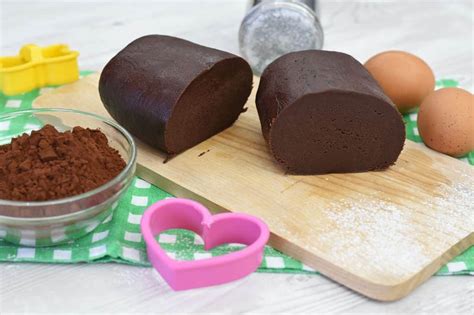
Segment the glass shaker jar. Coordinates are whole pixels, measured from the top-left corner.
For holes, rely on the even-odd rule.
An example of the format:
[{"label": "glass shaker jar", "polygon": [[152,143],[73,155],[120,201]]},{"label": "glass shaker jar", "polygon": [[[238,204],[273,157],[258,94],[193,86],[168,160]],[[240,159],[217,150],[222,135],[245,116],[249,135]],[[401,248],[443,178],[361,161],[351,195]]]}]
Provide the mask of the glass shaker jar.
[{"label": "glass shaker jar", "polygon": [[317,0],[250,0],[252,7],[242,21],[239,32],[239,41],[240,51],[242,55],[250,64],[256,74],[261,74],[267,65],[277,58],[289,52],[312,49],[321,49],[323,45],[323,31],[317,15]]}]

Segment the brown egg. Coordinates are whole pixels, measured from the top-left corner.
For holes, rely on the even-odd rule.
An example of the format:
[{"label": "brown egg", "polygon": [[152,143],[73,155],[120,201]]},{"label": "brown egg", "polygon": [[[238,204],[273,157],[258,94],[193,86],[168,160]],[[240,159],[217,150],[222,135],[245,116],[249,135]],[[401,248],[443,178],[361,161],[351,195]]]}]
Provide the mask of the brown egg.
[{"label": "brown egg", "polygon": [[434,74],[429,66],[420,58],[412,54],[401,51],[386,51],[378,54],[370,58],[365,64],[365,66],[379,84],[390,99],[394,102],[401,113],[407,112],[419,105],[428,94],[434,90],[435,82]]},{"label": "brown egg", "polygon": [[469,92],[459,88],[444,88],[433,92],[427,96],[421,105],[418,115],[418,128],[420,135],[427,146],[437,151],[456,157],[461,156],[474,149],[474,96]]}]

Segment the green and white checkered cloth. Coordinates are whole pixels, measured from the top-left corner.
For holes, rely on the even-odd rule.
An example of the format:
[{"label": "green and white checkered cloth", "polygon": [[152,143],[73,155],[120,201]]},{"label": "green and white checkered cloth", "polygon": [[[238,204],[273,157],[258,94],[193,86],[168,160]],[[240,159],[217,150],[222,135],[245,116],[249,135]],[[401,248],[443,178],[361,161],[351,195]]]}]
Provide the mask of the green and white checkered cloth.
[{"label": "green and white checkered cloth", "polygon": [[[108,218],[93,231],[82,238],[60,246],[36,248],[17,246],[1,240],[4,235],[0,236],[0,261],[19,262],[71,263],[83,262],[96,263],[115,262],[136,265],[149,266],[144,242],[140,232],[140,220],[144,210],[150,205],[158,200],[173,196],[141,179],[135,178],[131,186],[126,193],[120,200],[113,214]],[[157,240],[169,255],[178,259],[189,260],[200,259],[224,254],[239,249],[239,245],[223,245],[208,251],[204,251],[201,239],[192,232],[181,230],[170,230],[157,236]],[[298,261],[272,248],[267,245],[263,262],[258,270],[260,272],[298,273],[318,273]],[[54,87],[49,87],[10,97],[0,94],[0,114],[12,111],[30,108],[35,97]],[[466,274],[474,275],[474,246],[437,271],[439,275]],[[21,130],[30,130],[38,127],[38,121],[7,121],[0,123],[0,139],[4,139]],[[416,125],[416,113],[405,115],[408,139],[421,142]],[[454,80],[441,80],[437,82],[438,87],[451,86],[457,86],[458,82]],[[474,151],[462,159],[474,166]],[[91,71],[82,71],[81,76],[88,75]]]}]

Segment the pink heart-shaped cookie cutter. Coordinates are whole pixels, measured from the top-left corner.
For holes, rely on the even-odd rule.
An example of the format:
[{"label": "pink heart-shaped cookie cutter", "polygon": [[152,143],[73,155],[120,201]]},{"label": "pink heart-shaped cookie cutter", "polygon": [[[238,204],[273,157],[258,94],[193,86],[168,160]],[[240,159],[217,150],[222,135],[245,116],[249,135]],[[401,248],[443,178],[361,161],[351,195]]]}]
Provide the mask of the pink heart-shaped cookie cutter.
[{"label": "pink heart-shaped cookie cutter", "polygon": [[[146,210],[141,221],[141,229],[147,248],[148,257],[153,266],[174,290],[183,290],[220,284],[232,281],[248,275],[257,269],[263,258],[264,247],[269,237],[269,230],[265,223],[255,217],[246,214],[236,213],[224,213],[213,215],[203,205],[191,200],[179,198],[172,198],[157,202]],[[195,261],[180,261],[170,258],[155,240],[155,236],[168,229],[184,229],[192,231],[201,236],[204,242],[204,249],[208,250],[219,245],[227,243],[239,243],[248,245],[241,250],[224,255]]]}]

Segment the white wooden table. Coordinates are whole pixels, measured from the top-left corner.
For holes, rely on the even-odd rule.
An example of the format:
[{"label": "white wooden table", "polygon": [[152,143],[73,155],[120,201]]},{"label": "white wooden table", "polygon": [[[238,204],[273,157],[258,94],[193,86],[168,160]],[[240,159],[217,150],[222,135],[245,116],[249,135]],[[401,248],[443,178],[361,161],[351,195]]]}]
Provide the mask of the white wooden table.
[{"label": "white wooden table", "polygon": [[[369,300],[321,276],[273,274],[255,274],[236,282],[221,286],[176,293],[168,288],[152,269],[109,264],[103,265],[62,265],[10,264],[2,263],[0,267],[0,313],[17,312],[63,313],[68,312],[167,312],[253,312],[266,313],[273,312],[418,313],[472,313],[474,308],[474,277],[433,277],[409,296],[394,303],[382,303]],[[42,45],[64,42],[81,52],[80,65],[82,69],[100,69],[120,49],[134,39],[144,34],[155,33],[175,35],[206,45],[238,53],[237,35],[239,24],[246,10],[246,0],[166,1],[86,1],[82,3],[67,1],[47,1],[0,0],[0,55],[15,54],[21,45],[30,42]],[[344,51],[363,61],[372,55],[383,50],[396,49],[411,51],[426,60],[432,67],[437,77],[448,77],[460,80],[464,86],[472,90],[473,62],[473,1],[444,4],[440,2],[412,1],[398,1],[393,3],[341,1],[336,3],[322,2],[321,15],[326,38],[325,49]]]}]

